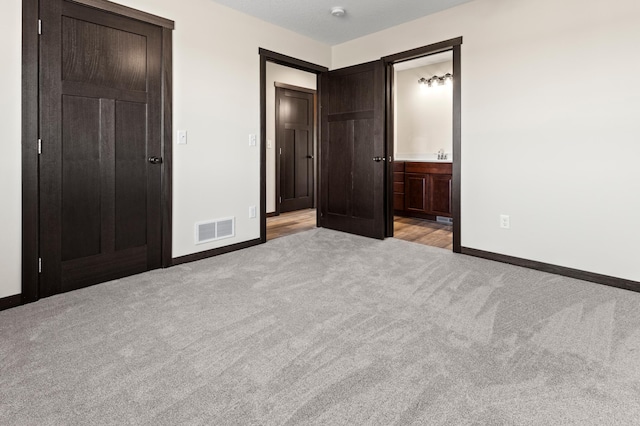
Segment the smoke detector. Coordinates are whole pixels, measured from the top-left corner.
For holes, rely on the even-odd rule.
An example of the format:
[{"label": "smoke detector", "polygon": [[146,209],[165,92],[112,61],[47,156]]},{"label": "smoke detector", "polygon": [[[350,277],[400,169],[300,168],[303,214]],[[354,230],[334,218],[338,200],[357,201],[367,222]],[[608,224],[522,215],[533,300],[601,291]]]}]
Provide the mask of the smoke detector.
[{"label": "smoke detector", "polygon": [[344,8],[340,7],[335,7],[331,9],[331,14],[336,17],[341,17],[345,15],[345,11]]}]

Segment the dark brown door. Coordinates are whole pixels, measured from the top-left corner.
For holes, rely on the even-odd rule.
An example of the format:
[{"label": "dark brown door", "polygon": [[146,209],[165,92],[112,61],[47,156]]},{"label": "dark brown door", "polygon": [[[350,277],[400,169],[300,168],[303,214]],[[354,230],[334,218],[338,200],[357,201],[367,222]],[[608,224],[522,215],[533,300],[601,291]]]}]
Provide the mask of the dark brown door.
[{"label": "dark brown door", "polygon": [[321,226],[350,233],[383,239],[385,235],[385,175],[387,166],[385,149],[384,68],[381,60],[356,66],[323,73],[321,86],[322,112],[321,181]]},{"label": "dark brown door", "polygon": [[46,296],[141,272],[161,266],[161,95],[161,28],[63,0],[41,1],[42,32],[40,58],[40,136],[42,140],[42,153],[40,157],[40,236],[42,269],[39,294]]},{"label": "dark brown door", "polygon": [[279,155],[278,180],[278,187],[279,213],[314,207],[314,95],[281,87],[276,87],[277,123],[276,143]]}]

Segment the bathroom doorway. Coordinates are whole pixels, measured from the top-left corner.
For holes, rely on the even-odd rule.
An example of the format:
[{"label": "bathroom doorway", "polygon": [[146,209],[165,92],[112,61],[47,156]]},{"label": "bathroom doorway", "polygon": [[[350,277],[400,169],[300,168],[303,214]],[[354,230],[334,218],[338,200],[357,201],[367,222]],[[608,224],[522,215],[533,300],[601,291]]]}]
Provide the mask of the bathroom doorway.
[{"label": "bathroom doorway", "polygon": [[393,235],[397,238],[453,251],[453,160],[453,121],[454,111],[453,107],[454,71],[452,50],[447,50],[392,64],[392,111],[393,127]]}]

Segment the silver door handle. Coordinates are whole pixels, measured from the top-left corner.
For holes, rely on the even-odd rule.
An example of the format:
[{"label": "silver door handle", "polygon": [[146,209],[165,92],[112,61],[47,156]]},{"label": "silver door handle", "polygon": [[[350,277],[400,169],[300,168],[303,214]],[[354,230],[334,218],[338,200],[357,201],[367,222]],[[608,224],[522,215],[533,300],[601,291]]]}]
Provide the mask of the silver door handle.
[{"label": "silver door handle", "polygon": [[373,157],[373,161],[377,162],[386,161],[386,159],[387,158],[383,157],[375,156],[377,157]]}]

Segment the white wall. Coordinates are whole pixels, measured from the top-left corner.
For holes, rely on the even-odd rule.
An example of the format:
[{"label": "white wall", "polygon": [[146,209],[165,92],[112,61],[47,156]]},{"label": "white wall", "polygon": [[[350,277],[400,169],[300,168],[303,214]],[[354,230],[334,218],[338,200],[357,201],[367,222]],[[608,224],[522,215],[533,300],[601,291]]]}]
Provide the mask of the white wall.
[{"label": "white wall", "polygon": [[[633,0],[602,1],[598,0],[477,0],[449,10],[333,47],[332,68],[365,62],[390,54],[460,36],[464,37],[462,49],[462,245],[468,247],[639,281],[638,246],[640,239],[640,121],[637,116],[640,109],[640,56],[636,54],[640,37],[640,2]],[[499,229],[499,214],[511,215],[511,230]]]},{"label": "white wall", "polygon": [[272,142],[271,149],[267,149],[267,154],[266,173],[267,191],[266,195],[267,201],[266,211],[269,213],[276,211],[276,203],[275,199],[276,189],[275,165],[276,159],[275,143],[276,139],[275,106],[275,82],[284,83],[300,87],[316,90],[317,83],[315,74],[268,62],[266,76],[266,138]]},{"label": "white wall", "polygon": [[399,159],[417,159],[431,157],[441,149],[451,157],[452,147],[452,101],[453,85],[443,85],[432,87],[417,82],[421,78],[430,78],[435,75],[440,76],[453,72],[452,61],[447,61],[439,63],[395,72],[395,79],[395,133],[395,157]]},{"label": "white wall", "polygon": [[[259,206],[260,185],[259,166],[259,147],[249,147],[249,134],[259,134],[259,47],[325,66],[330,66],[330,47],[237,12],[208,0],[118,0],[122,4],[174,20],[176,24],[173,47],[174,81],[174,129],[188,130],[188,145],[174,147],[173,255],[177,257],[222,246],[259,238],[259,219],[248,219],[249,205]],[[3,65],[0,69],[0,123],[4,135],[2,144],[0,194],[3,204],[0,214],[0,298],[21,292],[20,271],[20,219],[21,192],[20,147],[21,0],[5,0],[3,4],[2,37],[0,49]],[[236,216],[236,237],[198,246],[194,245],[194,221],[228,216]]]},{"label": "white wall", "polygon": [[21,293],[21,101],[21,12],[21,2],[17,0],[11,1],[4,0],[3,5],[3,18],[0,23],[0,33],[2,37],[0,44],[0,57],[4,59],[0,71],[0,127],[3,131],[3,136],[0,142],[1,149],[0,160],[0,198],[2,202],[0,210],[0,298]]}]

